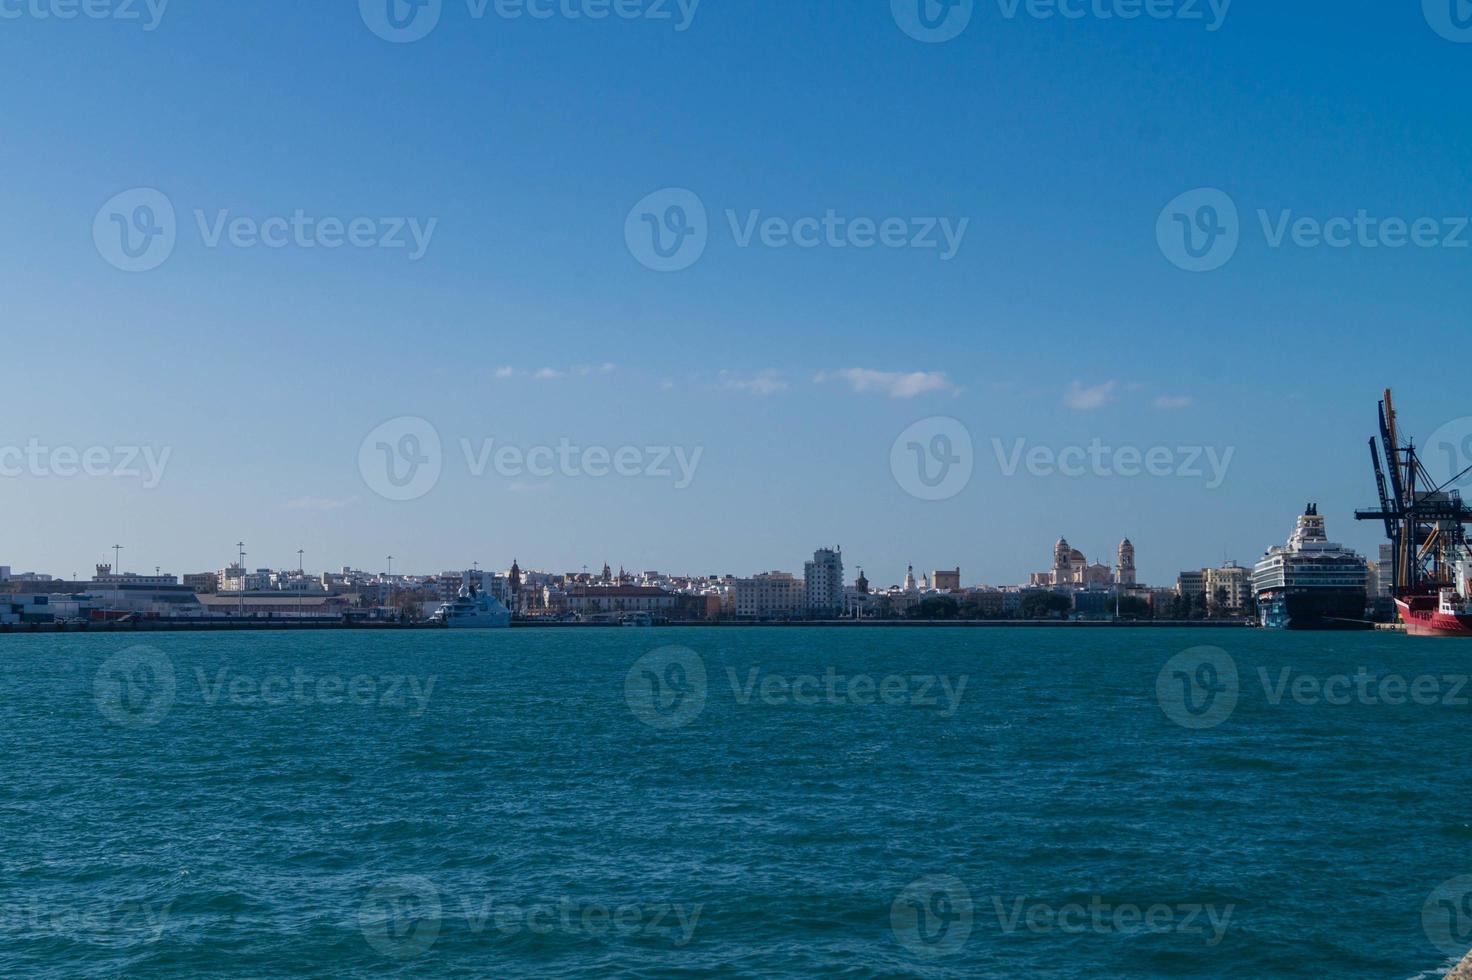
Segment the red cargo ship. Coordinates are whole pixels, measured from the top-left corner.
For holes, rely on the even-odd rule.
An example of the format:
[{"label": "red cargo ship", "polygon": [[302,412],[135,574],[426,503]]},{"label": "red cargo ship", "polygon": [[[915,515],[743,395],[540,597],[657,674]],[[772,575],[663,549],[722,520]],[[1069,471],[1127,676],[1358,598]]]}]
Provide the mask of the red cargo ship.
[{"label": "red cargo ship", "polygon": [[1472,608],[1467,599],[1451,588],[1444,588],[1435,593],[1402,596],[1396,599],[1396,604],[1408,635],[1439,637],[1472,637]]}]

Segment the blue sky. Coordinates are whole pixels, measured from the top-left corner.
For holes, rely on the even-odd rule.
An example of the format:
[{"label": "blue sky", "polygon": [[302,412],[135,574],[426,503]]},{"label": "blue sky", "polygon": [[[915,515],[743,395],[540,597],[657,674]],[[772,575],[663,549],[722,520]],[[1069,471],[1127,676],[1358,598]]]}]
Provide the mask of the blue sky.
[{"label": "blue sky", "polygon": [[[474,18],[464,0],[446,0],[435,30],[414,43],[389,43],[370,31],[356,3],[169,4],[151,32],[140,21],[38,18],[50,0],[28,0],[0,23],[0,62],[9,84],[0,161],[5,273],[0,280],[7,446],[146,447],[171,453],[161,480],[24,473],[0,477],[0,564],[69,575],[125,546],[124,567],[219,568],[244,538],[253,565],[353,566],[429,570],[511,561],[559,571],[602,564],[706,573],[796,569],[815,546],[838,544],[879,583],[917,569],[962,566],[965,582],[1015,582],[1045,564],[1057,535],[1102,559],[1128,534],[1151,582],[1230,557],[1246,562],[1285,536],[1304,501],[1319,500],[1336,537],[1369,549],[1377,533],[1349,519],[1373,495],[1365,449],[1380,388],[1397,387],[1405,427],[1424,436],[1471,414],[1464,363],[1472,249],[1457,246],[1456,219],[1472,213],[1465,162],[1471,48],[1433,30],[1434,5],[1233,3],[1216,31],[1188,19],[1039,18],[980,0],[959,37],[932,45],[906,35],[887,0],[782,4],[703,0],[685,30],[657,19]],[[695,478],[473,475],[459,443],[701,449]],[[741,247],[730,221],[821,218],[830,210],[845,218],[967,221],[954,258],[921,248]],[[311,218],[436,221],[426,249],[210,246],[195,213],[263,221],[300,212]],[[1233,450],[1224,478],[1003,473],[992,439],[1008,447],[1170,447]],[[442,476],[423,497],[386,501],[360,474],[359,445],[380,422],[426,418],[442,441]],[[903,429],[932,416],[959,419],[975,445],[972,479],[948,500],[917,499],[891,471],[891,447]],[[640,200],[669,187],[691,191],[707,211],[706,250],[681,272],[651,272],[625,245],[625,221]],[[1239,209],[1237,251],[1212,272],[1184,272],[1163,253],[1156,222],[1169,201],[1198,188],[1219,188]],[[157,269],[115,269],[93,240],[103,204],[138,187],[160,190],[177,213],[177,244]],[[1272,247],[1257,213],[1436,220],[1438,247]]]}]

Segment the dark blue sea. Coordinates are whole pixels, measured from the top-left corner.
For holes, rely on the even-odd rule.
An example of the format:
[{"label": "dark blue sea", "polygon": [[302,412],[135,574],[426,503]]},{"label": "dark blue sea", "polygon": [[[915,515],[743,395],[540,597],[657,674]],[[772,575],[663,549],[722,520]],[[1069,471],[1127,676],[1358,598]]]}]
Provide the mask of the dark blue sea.
[{"label": "dark blue sea", "polygon": [[11,977],[391,976],[442,977],[796,977],[1405,978],[1438,976],[1472,944],[1471,644],[1379,634],[1286,634],[1247,630],[937,629],[551,629],[486,632],[0,635],[0,975]]}]

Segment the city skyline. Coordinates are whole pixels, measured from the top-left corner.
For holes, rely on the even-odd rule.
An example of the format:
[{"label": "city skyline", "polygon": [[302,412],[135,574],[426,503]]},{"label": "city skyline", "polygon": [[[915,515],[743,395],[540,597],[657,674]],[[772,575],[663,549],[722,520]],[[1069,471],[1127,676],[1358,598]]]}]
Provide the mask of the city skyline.
[{"label": "city skyline", "polygon": [[[983,4],[959,37],[927,44],[884,3],[833,9],[701,3],[689,21],[472,18],[453,3],[422,40],[391,44],[351,6],[274,10],[270,31],[250,11],[169,6],[157,25],[23,18],[6,22],[15,69],[41,82],[10,110],[24,159],[4,189],[10,274],[0,288],[11,329],[4,450],[30,446],[139,451],[131,478],[0,476],[0,506],[28,517],[6,529],[4,561],[61,572],[88,568],[126,526],[151,564],[181,569],[244,538],[271,565],[288,565],[298,548],[358,567],[391,552],[428,569],[518,553],[555,569],[615,555],[642,567],[736,572],[801,561],[807,540],[843,541],[878,580],[897,581],[906,563],[964,568],[979,581],[1016,581],[1059,534],[1100,560],[1126,535],[1138,546],[1145,581],[1227,557],[1247,563],[1285,537],[1304,500],[1320,501],[1335,539],[1372,554],[1378,532],[1351,519],[1375,498],[1365,453],[1380,389],[1397,388],[1406,430],[1423,438],[1468,419],[1454,386],[1424,383],[1421,365],[1365,355],[1393,329],[1457,350],[1472,289],[1456,216],[1468,213],[1457,139],[1465,51],[1418,10],[1351,4],[1336,18],[1232,4],[1222,21],[1008,17]],[[680,447],[702,453],[692,478],[519,478],[472,474],[461,442],[518,446]],[[375,426],[399,418],[425,418],[441,436],[445,470],[431,493],[407,502],[386,501],[362,481],[358,449]],[[1035,447],[1060,456],[1101,445],[1232,452],[1222,478],[1040,475],[1008,467]],[[956,418],[972,438],[974,473],[956,496],[922,500],[895,479],[890,452],[911,425]],[[119,59],[130,65],[128,99],[149,107],[151,126],[96,99]],[[546,95],[588,71],[604,81],[600,97],[559,99],[562,126],[543,126]],[[1201,261],[1177,251],[1170,232],[1209,213],[1217,218]],[[638,239],[649,218],[674,251],[672,272]],[[161,43],[209,54],[214,69],[152,54]],[[698,63],[711,69],[650,81],[647,65]],[[132,272],[119,230],[157,266]],[[1398,50],[1393,91],[1377,70],[1388,44]],[[151,252],[168,210],[176,217],[164,252]],[[675,201],[700,226],[663,223]],[[372,79],[371,107],[351,79]]]},{"label": "city skyline", "polygon": [[[237,569],[247,574],[270,573],[302,576],[309,580],[350,573],[393,579],[423,579],[463,573],[507,574],[517,565],[523,572],[566,577],[586,576],[595,580],[605,572],[637,578],[653,574],[672,579],[718,579],[750,577],[778,571],[802,575],[804,565],[812,565],[814,561],[801,558],[794,562],[774,561],[754,568],[714,571],[635,566],[607,559],[570,567],[552,566],[513,557],[509,563],[475,561],[464,567],[405,566],[403,556],[385,556],[377,562],[307,565],[303,548],[296,552],[297,565],[253,562],[244,542],[236,542],[237,550],[227,563],[208,568],[200,561],[176,568],[157,564],[130,569],[120,557],[131,546],[116,544],[107,547],[112,560],[93,562],[89,573],[75,570],[68,574],[12,562],[0,567],[16,578],[35,575],[48,576],[61,581],[88,581],[90,577],[164,575],[179,579]],[[1040,552],[1039,563],[1051,556],[1054,579],[1043,580],[1048,573],[1025,572],[1014,578],[974,579],[963,566],[905,561],[905,572],[890,580],[872,570],[888,562],[849,561],[841,564],[839,584],[846,587],[863,575],[876,589],[905,588],[914,577],[929,581],[936,576],[958,576],[959,588],[1033,588],[1072,584],[1096,584],[1084,576],[1085,566],[1102,567],[1109,573],[1111,586],[1121,568],[1129,573],[1119,584],[1173,588],[1180,573],[1240,565],[1250,568],[1260,555],[1247,560],[1225,556],[1220,562],[1189,565],[1154,580],[1138,576],[1134,544],[1128,537],[1119,541],[1111,554],[1097,555],[1074,548],[1071,560],[1078,575],[1058,577],[1061,546],[1069,545],[1066,538],[1062,539]],[[818,553],[835,551],[843,559],[842,544],[831,548],[821,547]],[[1364,552],[1365,559],[1374,561],[1379,553],[1378,548]],[[393,567],[394,561],[401,562],[397,573]]]}]

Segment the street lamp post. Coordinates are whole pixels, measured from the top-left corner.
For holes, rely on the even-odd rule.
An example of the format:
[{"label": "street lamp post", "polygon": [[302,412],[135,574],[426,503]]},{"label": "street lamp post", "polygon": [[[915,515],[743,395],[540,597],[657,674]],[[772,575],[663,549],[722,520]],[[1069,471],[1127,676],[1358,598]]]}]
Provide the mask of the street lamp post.
[{"label": "street lamp post", "polygon": [[238,614],[241,619],[245,617],[244,606],[245,590],[247,582],[244,562],[245,554],[243,541],[237,543],[238,553],[239,585]]}]

